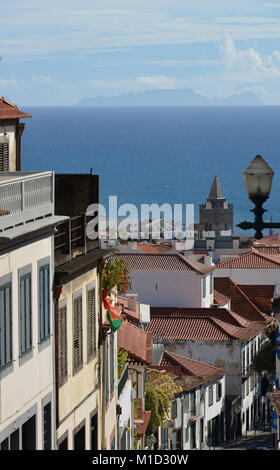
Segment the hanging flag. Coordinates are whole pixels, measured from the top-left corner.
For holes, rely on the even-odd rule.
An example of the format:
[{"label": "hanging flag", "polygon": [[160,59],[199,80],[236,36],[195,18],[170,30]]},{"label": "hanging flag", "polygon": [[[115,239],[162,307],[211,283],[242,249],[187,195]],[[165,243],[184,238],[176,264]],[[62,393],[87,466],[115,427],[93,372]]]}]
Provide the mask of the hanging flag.
[{"label": "hanging flag", "polygon": [[116,309],[112,305],[108,297],[104,297],[106,298],[103,298],[103,305],[107,312],[106,315],[112,332],[116,331],[120,328],[122,321],[121,317],[118,313]]}]

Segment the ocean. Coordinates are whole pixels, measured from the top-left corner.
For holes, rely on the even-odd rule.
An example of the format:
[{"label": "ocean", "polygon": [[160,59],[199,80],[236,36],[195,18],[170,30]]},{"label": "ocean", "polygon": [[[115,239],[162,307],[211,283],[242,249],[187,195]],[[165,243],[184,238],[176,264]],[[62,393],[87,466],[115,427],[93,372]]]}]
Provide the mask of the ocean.
[{"label": "ocean", "polygon": [[[26,128],[22,138],[22,169],[26,171],[53,170],[57,172],[88,173],[92,167],[93,173],[100,175],[100,200],[107,208],[109,195],[118,195],[118,205],[131,202],[139,207],[141,203],[195,204],[195,220],[199,217],[199,204],[205,203],[214,177],[217,172],[226,200],[234,205],[234,223],[253,219],[253,214],[248,211],[254,207],[247,197],[242,173],[256,155],[261,154],[275,172],[270,200],[264,206],[268,211],[265,216],[268,221],[272,215],[275,222],[280,221],[279,205],[280,193],[279,179],[280,175],[280,106],[264,106],[260,107],[195,107],[137,108],[29,107],[25,107],[24,111],[31,113],[33,117],[26,120]],[[236,227],[236,233],[253,235],[253,231],[244,233]]]}]

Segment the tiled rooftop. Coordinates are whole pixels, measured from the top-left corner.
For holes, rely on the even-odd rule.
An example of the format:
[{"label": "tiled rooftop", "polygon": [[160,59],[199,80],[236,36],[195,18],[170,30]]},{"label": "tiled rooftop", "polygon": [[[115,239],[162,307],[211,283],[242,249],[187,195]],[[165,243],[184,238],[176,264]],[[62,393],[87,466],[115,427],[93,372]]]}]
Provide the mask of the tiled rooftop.
[{"label": "tiled rooftop", "polygon": [[176,253],[174,254],[164,254],[130,253],[119,253],[112,256],[114,258],[126,259],[128,267],[131,271],[151,271],[184,272],[189,272],[191,271],[202,275],[214,270],[215,266],[208,266]]},{"label": "tiled rooftop", "polygon": [[[117,304],[116,307],[121,307],[117,309],[119,310],[119,314],[120,312],[127,317],[127,319],[131,321],[138,322],[140,321],[140,306],[139,302],[136,302],[136,311],[135,311],[128,309],[128,299],[122,296],[118,296],[117,300]],[[124,307],[122,311],[122,306]]]},{"label": "tiled rooftop", "polygon": [[0,119],[3,120],[13,119],[28,118],[32,117],[32,115],[24,112],[20,111],[17,106],[11,103],[4,98],[0,96]]},{"label": "tiled rooftop", "polygon": [[194,360],[186,357],[165,351],[162,357],[160,364],[162,366],[176,366],[181,368],[181,372],[193,376],[200,377],[207,381],[210,381],[223,375],[227,372],[222,369],[203,363]]},{"label": "tiled rooftop", "polygon": [[196,340],[223,341],[231,339],[249,340],[264,328],[264,322],[248,321],[237,314],[225,308],[157,308],[153,307],[151,310],[151,321],[146,330],[152,332],[153,336],[166,339]]},{"label": "tiled rooftop", "polygon": [[158,254],[163,253],[172,249],[171,248],[170,246],[155,244],[146,242],[139,242],[141,243],[137,243],[137,250],[139,250],[143,252],[144,253]]},{"label": "tiled rooftop", "polygon": [[280,256],[274,255],[270,255],[261,253],[252,247],[252,250],[241,255],[237,258],[228,260],[221,263],[217,263],[216,268],[219,269],[280,269]]},{"label": "tiled rooftop", "polygon": [[[218,292],[218,294],[226,296],[226,298],[230,299],[230,306],[231,310],[250,321],[265,321],[269,319],[269,317],[261,311],[259,309],[249,298],[242,290],[241,286],[239,286],[237,282],[228,277],[219,277],[214,279],[214,284],[215,292]],[[217,295],[215,294],[213,299],[217,299]]]},{"label": "tiled rooftop", "polygon": [[152,363],[152,338],[150,333],[139,328],[132,324],[127,321],[123,321],[119,330],[118,331],[118,346],[128,352],[131,357],[143,363],[148,364]]}]

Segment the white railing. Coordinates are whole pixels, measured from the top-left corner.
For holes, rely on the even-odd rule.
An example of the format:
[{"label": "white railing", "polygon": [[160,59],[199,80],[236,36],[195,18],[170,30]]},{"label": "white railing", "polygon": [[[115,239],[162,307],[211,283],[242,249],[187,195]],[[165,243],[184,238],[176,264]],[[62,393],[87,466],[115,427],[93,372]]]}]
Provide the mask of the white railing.
[{"label": "white railing", "polygon": [[50,171],[48,172],[33,173],[17,172],[0,172],[0,231],[37,218],[54,214],[54,173]]}]

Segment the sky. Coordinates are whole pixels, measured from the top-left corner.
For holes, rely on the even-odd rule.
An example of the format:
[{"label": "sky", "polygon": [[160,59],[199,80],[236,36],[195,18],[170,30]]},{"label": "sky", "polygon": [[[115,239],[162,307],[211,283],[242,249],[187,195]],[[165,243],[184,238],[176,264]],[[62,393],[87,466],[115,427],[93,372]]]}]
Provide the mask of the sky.
[{"label": "sky", "polygon": [[109,96],[130,92],[137,93],[153,89],[191,89],[208,97],[223,97],[248,91],[256,93],[266,105],[280,104],[280,0],[88,0],[15,0],[8,2],[1,1],[0,30],[0,95],[20,106],[66,106],[74,104],[84,97]]}]

